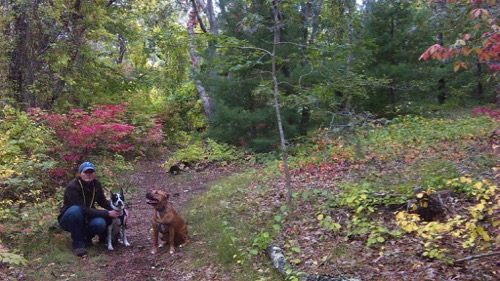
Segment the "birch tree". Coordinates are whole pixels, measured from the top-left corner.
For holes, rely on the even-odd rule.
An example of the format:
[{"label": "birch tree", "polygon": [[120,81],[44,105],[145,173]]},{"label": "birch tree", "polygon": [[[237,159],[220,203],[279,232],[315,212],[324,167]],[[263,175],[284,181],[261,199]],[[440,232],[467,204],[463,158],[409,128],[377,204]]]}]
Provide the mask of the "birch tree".
[{"label": "birch tree", "polygon": [[[206,4],[203,0],[191,0],[192,5],[189,14],[189,18],[187,24],[187,31],[190,38],[190,49],[191,63],[194,73],[192,77],[198,93],[204,107],[204,112],[207,117],[211,118],[214,110],[213,100],[202,83],[197,77],[199,73],[199,55],[197,54],[195,40],[195,27],[199,26],[200,29],[205,33],[209,33],[214,35],[218,35],[218,29],[215,17],[214,8],[212,0],[208,0]],[[207,30],[203,22],[200,12],[200,10],[203,11],[208,19],[209,25],[209,29]],[[214,47],[209,48],[210,56],[215,56]]]}]

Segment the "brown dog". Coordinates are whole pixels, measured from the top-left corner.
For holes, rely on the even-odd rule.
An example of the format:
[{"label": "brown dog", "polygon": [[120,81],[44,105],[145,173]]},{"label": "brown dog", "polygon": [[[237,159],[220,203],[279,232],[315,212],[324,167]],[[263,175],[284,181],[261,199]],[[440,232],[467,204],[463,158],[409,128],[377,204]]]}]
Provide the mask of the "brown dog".
[{"label": "brown dog", "polygon": [[160,190],[153,190],[146,194],[146,202],[154,207],[155,211],[152,219],[153,237],[154,245],[151,254],[157,254],[159,246],[158,238],[165,242],[164,245],[168,243],[169,245],[169,251],[172,255],[175,251],[175,246],[181,247],[185,245],[189,242],[188,231],[187,226],[184,221],[176,212],[172,205],[168,200],[170,195]]}]

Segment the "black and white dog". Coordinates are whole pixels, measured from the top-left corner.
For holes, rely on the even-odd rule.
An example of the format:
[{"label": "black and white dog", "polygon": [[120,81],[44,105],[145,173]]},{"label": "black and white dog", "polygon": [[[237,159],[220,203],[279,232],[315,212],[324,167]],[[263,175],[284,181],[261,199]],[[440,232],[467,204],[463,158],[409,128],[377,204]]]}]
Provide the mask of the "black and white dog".
[{"label": "black and white dog", "polygon": [[125,201],[123,189],[121,188],[119,193],[114,193],[110,192],[111,196],[110,205],[114,210],[120,213],[118,218],[113,218],[112,223],[108,226],[107,233],[107,244],[108,250],[114,250],[112,243],[113,238],[121,231],[122,244],[127,247],[131,244],[127,241],[126,232],[127,214],[125,211]]}]

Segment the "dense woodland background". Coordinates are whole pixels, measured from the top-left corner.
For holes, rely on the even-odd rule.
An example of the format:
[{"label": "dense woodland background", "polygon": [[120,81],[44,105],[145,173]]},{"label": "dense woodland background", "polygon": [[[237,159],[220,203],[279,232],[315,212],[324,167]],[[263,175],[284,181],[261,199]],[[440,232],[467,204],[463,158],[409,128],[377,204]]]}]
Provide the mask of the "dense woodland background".
[{"label": "dense woodland background", "polygon": [[[235,249],[234,262],[240,264],[258,257],[273,238],[294,230],[283,221],[293,215],[298,196],[307,201],[311,195],[319,196],[320,208],[310,212],[321,226],[337,233],[344,221],[350,229],[346,237],[365,235],[367,246],[383,244],[392,237],[421,230],[424,257],[449,264],[456,260],[440,242],[444,232],[463,239],[464,249],[475,248],[497,256],[499,244],[498,151],[500,92],[500,29],[498,21],[500,6],[497,0],[442,1],[438,0],[340,0],[242,1],[182,0],[160,1],[0,0],[0,231],[0,268],[29,263],[31,252],[19,243],[25,239],[37,240],[35,233],[46,230],[55,220],[53,216],[62,196],[61,191],[80,161],[91,160],[103,167],[102,181],[113,189],[123,184],[113,175],[130,169],[134,161],[158,155],[165,158],[164,170],[185,172],[227,165],[273,167],[278,171],[265,185],[280,190],[283,216],[271,217],[272,223],[244,248]],[[398,216],[399,231],[376,225],[360,215],[383,205],[393,212],[403,205],[414,206]],[[468,207],[461,207],[470,217],[462,220],[443,202],[435,203],[437,214],[424,211],[438,192],[458,192]],[[337,185],[321,177],[341,170],[359,178]],[[349,223],[326,213],[326,209],[343,207],[355,212]],[[425,230],[417,221],[435,221],[439,216],[443,225]],[[28,211],[37,213],[35,218],[17,218],[19,214]],[[328,192],[356,191],[335,199]],[[315,182],[316,190],[298,183]],[[487,280],[496,273],[488,271],[483,280]],[[296,246],[288,244],[289,248],[300,254]],[[407,173],[406,178],[389,171]]]}]

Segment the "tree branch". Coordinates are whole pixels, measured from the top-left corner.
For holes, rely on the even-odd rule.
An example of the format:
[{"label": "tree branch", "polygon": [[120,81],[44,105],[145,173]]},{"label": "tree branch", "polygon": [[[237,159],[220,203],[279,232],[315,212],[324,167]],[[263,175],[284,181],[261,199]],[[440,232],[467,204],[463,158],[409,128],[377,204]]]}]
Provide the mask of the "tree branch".
[{"label": "tree branch", "polygon": [[198,23],[200,26],[200,27],[204,33],[207,33],[207,31],[203,23],[201,16],[199,14],[195,0],[192,0],[192,6],[193,10],[195,13]]}]

